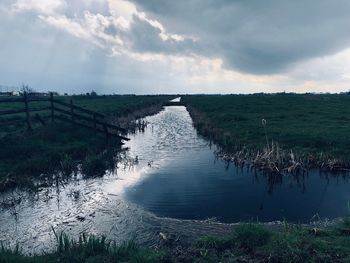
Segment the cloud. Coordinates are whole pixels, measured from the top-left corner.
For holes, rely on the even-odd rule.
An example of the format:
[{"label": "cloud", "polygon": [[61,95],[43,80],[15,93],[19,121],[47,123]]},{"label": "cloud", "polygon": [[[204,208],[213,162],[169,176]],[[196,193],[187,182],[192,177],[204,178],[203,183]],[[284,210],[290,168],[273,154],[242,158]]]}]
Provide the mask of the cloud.
[{"label": "cloud", "polygon": [[70,34],[78,38],[86,40],[92,43],[101,48],[116,47],[123,45],[123,41],[116,35],[111,34],[107,31],[113,24],[110,18],[103,16],[99,14],[93,14],[86,10],[81,18],[76,17],[72,19],[62,15],[58,16],[44,16],[40,15],[39,18],[43,21],[52,26],[65,31]]},{"label": "cloud", "polygon": [[17,2],[12,5],[12,10],[15,12],[36,11],[40,13],[50,15],[48,14],[53,14],[60,10],[61,10],[66,7],[66,2],[63,0],[18,0]]},{"label": "cloud", "polygon": [[225,68],[251,74],[274,74],[288,71],[293,66],[309,59],[335,54],[347,48],[350,44],[350,18],[348,14],[350,10],[350,2],[346,0],[338,0],[336,4],[327,0],[306,0],[302,2],[283,0],[248,1],[210,0],[182,0],[176,1],[136,0],[129,1],[123,0],[89,0],[84,2],[75,0],[68,1],[60,0],[18,0],[11,6],[16,12],[37,11],[40,19],[75,36],[89,41],[108,50],[110,54],[127,54],[140,53],[163,54],[189,56],[200,56],[216,59],[221,59]]},{"label": "cloud", "polygon": [[142,0],[44,0],[3,0],[0,4],[0,37],[2,41],[0,74],[3,84],[16,85],[24,80],[38,89],[79,92],[94,89],[101,92],[142,93],[238,93],[292,91],[343,91],[348,89],[350,80],[349,56],[350,40],[349,1],[338,0],[337,4],[324,0],[307,0],[303,1],[271,0],[260,1],[244,0],[187,0],[170,1]]},{"label": "cloud", "polygon": [[350,2],[346,0],[331,1],[327,0],[307,0],[303,1],[275,0],[254,1],[248,0],[241,1],[221,0],[188,0],[168,1],[146,0],[133,0],[137,7],[143,10],[163,23],[166,28],[180,34],[190,34],[198,38],[201,49],[195,49],[203,55],[219,57],[224,61],[226,67],[244,72],[256,74],[267,74],[283,72],[296,63],[312,58],[336,53],[348,47],[350,43]]},{"label": "cloud", "polygon": [[[123,0],[110,0],[107,2],[100,0],[91,0],[84,3],[85,8],[81,9],[79,13],[72,13],[72,9],[78,10],[74,0],[68,3],[61,0],[48,0],[43,6],[41,2],[32,0],[26,3],[22,0],[18,0],[12,7],[15,12],[36,11],[39,19],[49,25],[56,28],[64,31],[76,37],[90,42],[101,48],[106,49],[108,54],[130,54],[132,57],[139,53],[158,54],[174,54],[179,53],[183,54],[193,52],[195,40],[182,35],[168,33],[161,23],[154,19],[149,18],[146,14],[137,10],[134,4]],[[96,6],[96,1],[102,6],[108,6],[108,11],[102,14],[91,8],[91,5]],[[57,12],[64,6],[66,11]]]},{"label": "cloud", "polygon": [[[108,52],[109,47],[103,41],[103,37],[108,37],[112,34],[100,35],[112,23],[114,18],[110,18],[108,23],[101,17],[88,11],[78,17],[70,17],[61,14],[33,16],[32,12],[15,15],[0,8],[0,39],[2,39],[0,53],[1,60],[0,67],[0,73],[1,85],[16,86],[26,83],[36,90],[43,91],[54,90],[59,92],[82,93],[93,90],[99,93],[132,93],[141,94],[187,92],[186,84],[187,74],[186,69],[178,68],[173,59],[162,55],[162,59],[155,61],[149,58],[141,62],[140,58],[131,58],[130,55],[137,57],[138,53],[113,55]],[[114,42],[108,39],[109,44]]]},{"label": "cloud", "polygon": [[183,36],[168,34],[160,23],[156,21],[151,21],[145,18],[134,15],[133,19],[133,23],[128,34],[128,39],[130,43],[131,49],[136,52],[145,53],[149,53],[172,54],[170,55],[179,54],[185,56],[190,53],[194,53],[195,41],[189,38]]},{"label": "cloud", "polygon": [[122,0],[109,0],[108,3],[109,8],[110,10],[110,14],[114,17],[121,17],[127,21],[131,21],[133,16],[139,12],[136,9],[135,5],[128,1]]}]

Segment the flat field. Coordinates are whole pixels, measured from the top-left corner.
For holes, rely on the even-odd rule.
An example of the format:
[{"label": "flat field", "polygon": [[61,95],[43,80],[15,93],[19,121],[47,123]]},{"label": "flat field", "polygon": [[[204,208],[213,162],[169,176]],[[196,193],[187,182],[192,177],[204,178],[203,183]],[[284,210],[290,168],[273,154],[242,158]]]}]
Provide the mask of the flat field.
[{"label": "flat field", "polygon": [[323,155],[331,158],[350,159],[350,94],[331,95],[327,94],[323,95],[305,94],[281,94],[266,94],[244,95],[203,95],[185,96],[181,99],[189,106],[190,111],[196,110],[202,115],[203,119],[194,114],[191,114],[200,133],[206,136],[214,138],[217,142],[228,149],[237,146],[247,147],[251,149],[260,150],[267,146],[264,128],[262,124],[262,119],[267,120],[266,131],[269,143],[273,140],[286,150],[292,150],[300,154],[306,154],[318,156]]}]

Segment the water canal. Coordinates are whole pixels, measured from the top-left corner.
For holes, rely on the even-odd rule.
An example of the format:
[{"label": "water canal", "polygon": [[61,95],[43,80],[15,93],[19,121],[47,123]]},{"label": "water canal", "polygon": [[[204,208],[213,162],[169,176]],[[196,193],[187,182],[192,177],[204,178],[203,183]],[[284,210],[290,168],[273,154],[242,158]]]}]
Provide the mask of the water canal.
[{"label": "water canal", "polygon": [[[162,224],[159,217],[204,220],[215,217],[218,221],[230,223],[246,220],[258,220],[262,222],[281,220],[304,223],[320,219],[331,219],[346,215],[350,198],[349,181],[346,177],[321,174],[317,171],[311,171],[306,175],[298,177],[286,176],[277,181],[271,182],[267,176],[246,168],[241,169],[217,159],[214,154],[216,147],[197,134],[193,127],[191,117],[184,106],[169,106],[159,113],[145,118],[148,123],[146,130],[129,136],[132,140],[125,145],[128,149],[115,171],[107,173],[104,177],[86,180],[76,179],[60,187],[44,188],[35,193],[16,191],[0,195],[0,240],[13,244],[17,243],[29,252],[40,251],[51,246],[54,241],[52,227],[75,234],[79,234],[84,232],[102,235],[122,241],[135,236],[142,242],[152,239],[152,235],[156,235]],[[130,166],[130,161],[124,160],[133,160],[134,165]],[[182,221],[175,221],[180,225]]]}]

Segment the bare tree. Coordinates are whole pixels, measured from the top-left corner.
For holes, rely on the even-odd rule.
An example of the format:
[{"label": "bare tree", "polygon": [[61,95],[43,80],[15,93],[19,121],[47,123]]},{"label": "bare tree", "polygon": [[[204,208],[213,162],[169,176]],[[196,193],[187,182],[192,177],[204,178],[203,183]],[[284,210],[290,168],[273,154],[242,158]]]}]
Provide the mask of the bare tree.
[{"label": "bare tree", "polygon": [[33,93],[36,91],[30,87],[30,86],[26,84],[22,84],[21,88],[20,89],[20,93],[25,94],[23,93],[31,94],[29,93]]}]

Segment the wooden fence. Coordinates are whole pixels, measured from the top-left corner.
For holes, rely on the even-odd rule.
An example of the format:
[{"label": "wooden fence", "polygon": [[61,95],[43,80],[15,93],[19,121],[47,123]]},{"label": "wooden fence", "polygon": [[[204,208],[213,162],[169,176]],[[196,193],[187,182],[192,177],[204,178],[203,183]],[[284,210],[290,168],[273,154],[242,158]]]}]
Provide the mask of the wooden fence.
[{"label": "wooden fence", "polygon": [[[33,118],[43,125],[46,125],[47,119],[53,121],[58,120],[71,123],[78,126],[93,130],[97,133],[102,133],[108,138],[112,136],[127,141],[130,139],[119,134],[124,134],[128,131],[124,129],[109,123],[105,120],[105,115],[74,105],[73,100],[68,103],[54,98],[52,92],[48,98],[31,96],[26,93],[25,92],[21,98],[0,98],[0,104],[5,103],[12,105],[15,103],[23,103],[23,108],[3,110],[0,110],[0,116],[25,113],[25,118],[0,122],[0,126],[16,125],[22,123],[26,123],[28,130],[32,130],[32,122]],[[48,106],[32,107],[29,105],[34,102],[47,102]],[[39,115],[39,113],[49,112],[49,115]]]}]

